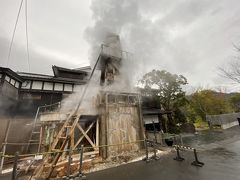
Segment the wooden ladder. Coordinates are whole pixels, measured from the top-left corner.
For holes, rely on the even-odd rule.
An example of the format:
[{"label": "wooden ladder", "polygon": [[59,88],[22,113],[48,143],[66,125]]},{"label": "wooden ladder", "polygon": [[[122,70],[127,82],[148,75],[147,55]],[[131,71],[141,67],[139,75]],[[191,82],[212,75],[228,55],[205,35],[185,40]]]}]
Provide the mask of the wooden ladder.
[{"label": "wooden ladder", "polygon": [[27,148],[27,152],[30,152],[30,147],[34,145],[38,145],[37,153],[41,152],[40,151],[41,145],[42,127],[40,123],[39,125],[38,117],[39,119],[39,114],[41,106],[39,106],[36,113],[34,120],[32,129],[28,143]]},{"label": "wooden ladder", "polygon": [[[64,123],[53,142],[50,147],[49,150],[51,152],[57,152],[55,153],[48,154],[44,157],[43,162],[43,164],[37,169],[35,171],[33,179],[48,179],[50,178],[55,167],[58,162],[59,158],[63,155],[63,151],[65,150],[66,146],[67,145],[72,147],[71,140],[72,139],[74,138],[74,130],[78,123],[80,116],[81,115],[76,115],[76,113],[72,113],[74,114],[70,114],[66,121]],[[49,159],[51,156],[51,160],[49,163]]]},{"label": "wooden ladder", "polygon": [[41,142],[42,132],[42,128],[41,124],[37,123],[38,124],[34,124],[34,125],[31,132],[27,147],[27,152],[30,152],[32,146],[37,147],[35,146],[39,147],[37,149],[37,153],[39,153],[41,148]]}]

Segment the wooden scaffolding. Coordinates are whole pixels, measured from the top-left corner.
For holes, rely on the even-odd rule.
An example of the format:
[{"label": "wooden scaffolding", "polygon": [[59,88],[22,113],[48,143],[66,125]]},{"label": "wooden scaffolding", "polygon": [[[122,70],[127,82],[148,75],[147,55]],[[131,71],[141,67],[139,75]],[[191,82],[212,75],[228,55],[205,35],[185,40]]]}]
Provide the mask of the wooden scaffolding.
[{"label": "wooden scaffolding", "polygon": [[[55,167],[60,163],[66,161],[66,157],[69,149],[76,153],[80,152],[76,150],[80,149],[80,144],[85,144],[85,146],[88,146],[87,151],[83,154],[88,155],[99,155],[99,120],[97,116],[93,116],[87,120],[89,116],[83,115],[75,113],[69,115],[67,119],[63,122],[57,122],[57,127],[53,128],[58,131],[53,135],[52,142],[50,142],[48,147],[44,147],[44,138],[46,138],[44,135],[44,131],[47,127],[51,126],[52,122],[42,124],[42,139],[40,139],[40,142],[43,146],[42,148],[48,151],[44,156],[42,165],[35,170],[33,179],[46,179],[50,178],[52,174]],[[95,131],[90,138],[89,131]],[[81,117],[85,117],[85,121],[81,121]]]}]

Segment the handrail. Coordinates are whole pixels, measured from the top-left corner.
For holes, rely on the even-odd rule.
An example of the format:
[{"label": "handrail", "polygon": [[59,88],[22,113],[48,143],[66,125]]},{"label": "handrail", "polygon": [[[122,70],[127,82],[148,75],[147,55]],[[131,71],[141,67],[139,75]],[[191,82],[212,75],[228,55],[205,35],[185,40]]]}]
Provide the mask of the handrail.
[{"label": "handrail", "polygon": [[59,102],[51,104],[40,106],[39,107],[39,108],[48,107],[59,104],[61,104],[61,101],[59,101]]},{"label": "handrail", "polygon": [[[101,44],[101,48],[100,53],[103,53],[111,56],[125,59],[129,59],[129,56],[133,56],[133,53],[126,51],[124,51],[115,47],[111,47],[111,46],[105,44]],[[113,52],[112,52],[108,50],[113,50]],[[117,56],[116,54],[117,52]]]},{"label": "handrail", "polygon": [[35,127],[39,114],[40,112],[41,114],[41,110],[44,109],[46,110],[42,112],[48,111],[46,109],[46,108],[55,106],[56,105],[61,106],[61,101],[59,101],[59,102],[47,105],[39,106],[36,113],[34,120],[33,128],[34,127]]}]

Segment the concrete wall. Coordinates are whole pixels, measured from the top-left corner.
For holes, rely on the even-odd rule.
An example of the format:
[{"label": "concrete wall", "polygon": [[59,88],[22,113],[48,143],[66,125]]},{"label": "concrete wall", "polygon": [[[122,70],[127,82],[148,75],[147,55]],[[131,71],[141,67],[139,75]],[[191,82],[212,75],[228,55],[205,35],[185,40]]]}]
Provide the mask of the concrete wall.
[{"label": "concrete wall", "polygon": [[222,124],[221,127],[223,129],[227,129],[232,127],[240,125],[239,124],[239,122],[237,121],[233,121],[235,122],[225,123],[227,124]]},{"label": "concrete wall", "polygon": [[222,127],[220,128],[226,129],[234,126],[239,125],[237,118],[240,118],[240,113],[227,113],[229,114],[213,115],[208,115],[206,116],[207,122],[208,120],[211,126],[218,125]]},{"label": "concrete wall", "polygon": [[41,122],[56,121],[65,121],[67,119],[68,115],[68,114],[61,113],[55,112],[51,112],[47,113],[47,112],[43,114],[41,114],[40,119]]}]

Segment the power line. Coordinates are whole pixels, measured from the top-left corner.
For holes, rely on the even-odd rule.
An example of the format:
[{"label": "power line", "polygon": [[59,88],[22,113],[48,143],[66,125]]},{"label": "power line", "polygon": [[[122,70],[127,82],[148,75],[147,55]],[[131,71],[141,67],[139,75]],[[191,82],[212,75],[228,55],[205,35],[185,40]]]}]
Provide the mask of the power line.
[{"label": "power line", "polygon": [[21,0],[20,6],[18,11],[17,18],[15,24],[13,33],[10,45],[9,50],[7,61],[7,68],[9,66],[9,62],[12,48],[13,42],[15,35],[16,30],[19,18],[20,13],[22,8],[23,0]]},{"label": "power line", "polygon": [[26,39],[27,52],[27,56],[28,68],[28,72],[30,72],[30,67],[29,52],[29,48],[28,33],[28,15],[27,11],[28,9],[27,0],[25,0],[25,25]]}]

